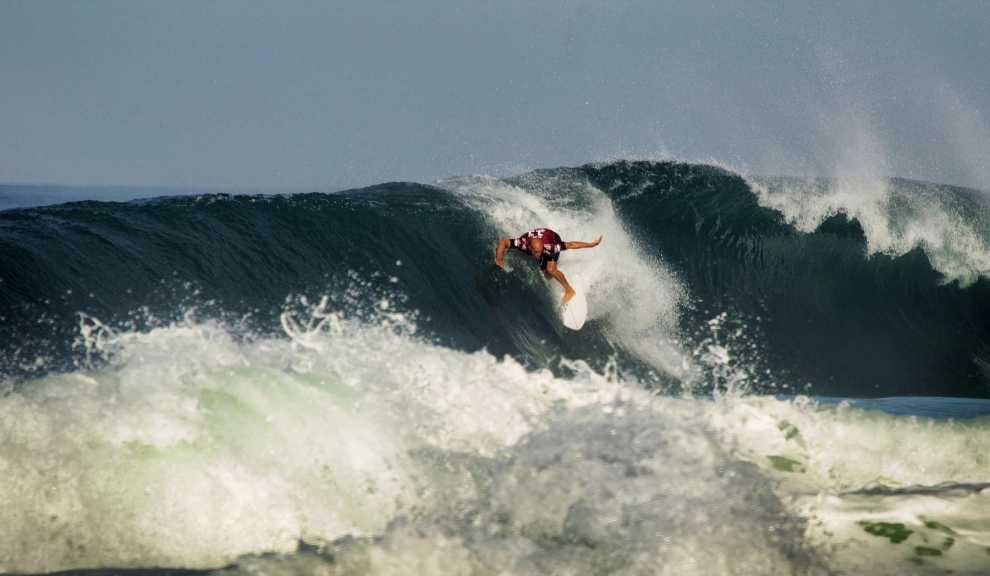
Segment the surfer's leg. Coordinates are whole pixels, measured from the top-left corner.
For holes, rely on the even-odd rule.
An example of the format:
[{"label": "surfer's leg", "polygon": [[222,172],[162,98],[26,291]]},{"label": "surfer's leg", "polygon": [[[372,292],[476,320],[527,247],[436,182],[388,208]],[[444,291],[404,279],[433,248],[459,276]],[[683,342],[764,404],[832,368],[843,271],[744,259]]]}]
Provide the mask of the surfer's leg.
[{"label": "surfer's leg", "polygon": [[552,261],[547,263],[546,271],[556,279],[565,289],[565,294],[562,301],[563,305],[567,303],[574,297],[575,293],[574,289],[569,285],[564,275],[557,267],[555,262]]}]

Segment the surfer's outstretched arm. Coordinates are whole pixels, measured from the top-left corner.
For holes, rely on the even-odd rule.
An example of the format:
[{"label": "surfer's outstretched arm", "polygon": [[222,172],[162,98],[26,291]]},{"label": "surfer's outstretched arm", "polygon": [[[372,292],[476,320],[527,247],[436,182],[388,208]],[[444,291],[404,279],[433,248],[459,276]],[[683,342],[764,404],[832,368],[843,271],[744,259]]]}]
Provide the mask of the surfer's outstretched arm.
[{"label": "surfer's outstretched arm", "polygon": [[546,271],[556,279],[565,289],[565,294],[562,303],[565,304],[571,300],[575,294],[574,290],[568,283],[565,276],[557,267],[556,262],[552,261],[547,262]]},{"label": "surfer's outstretched arm", "polygon": [[599,245],[602,239],[602,235],[598,239],[593,242],[583,242],[577,241],[569,242],[565,242],[565,247],[569,250],[573,249],[590,248]]},{"label": "surfer's outstretched arm", "polygon": [[499,267],[504,267],[504,263],[503,256],[505,250],[512,245],[512,239],[500,239],[496,251],[496,257],[495,262]]}]

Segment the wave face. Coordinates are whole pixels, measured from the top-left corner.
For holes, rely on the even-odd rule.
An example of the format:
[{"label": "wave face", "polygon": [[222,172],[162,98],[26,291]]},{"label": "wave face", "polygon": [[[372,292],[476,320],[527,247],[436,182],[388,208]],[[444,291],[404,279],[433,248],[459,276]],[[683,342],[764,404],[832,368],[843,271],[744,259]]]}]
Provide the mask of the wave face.
[{"label": "wave face", "polygon": [[[986,568],[988,485],[990,332],[985,223],[990,211],[979,192],[897,180],[857,193],[848,182],[793,179],[747,179],[720,168],[673,163],[621,162],[532,172],[512,179],[455,178],[428,185],[396,183],[336,194],[171,197],[120,203],[90,201],[0,212],[0,475],[0,572],[172,567],[207,572],[365,574],[828,574],[979,573]],[[559,267],[588,288],[589,321],[579,333],[561,328],[554,309],[560,293],[525,255],[511,253],[504,270],[493,265],[495,242],[539,226],[554,228],[567,240],[605,239],[600,247],[563,253]]]},{"label": "wave face", "polygon": [[[66,370],[85,361],[85,349],[77,345],[80,310],[110,325],[142,326],[174,320],[195,308],[199,316],[241,317],[253,332],[280,334],[278,317],[288,295],[329,294],[334,305],[352,312],[374,308],[389,294],[400,295],[403,310],[419,312],[421,332],[454,349],[509,354],[531,366],[547,366],[557,357],[584,359],[599,370],[614,356],[629,375],[661,385],[703,391],[710,382],[699,381],[691,359],[717,339],[739,334],[748,342],[716,343],[750,350],[746,363],[763,374],[764,391],[799,391],[828,396],[875,397],[905,395],[987,397],[990,392],[990,285],[985,277],[989,235],[981,226],[990,210],[977,192],[894,180],[883,202],[845,207],[826,182],[783,180],[752,183],[722,169],[677,163],[621,163],[536,172],[506,181],[483,178],[453,179],[433,185],[391,184],[340,194],[175,197],[128,203],[87,202],[3,212],[0,218],[0,305],[6,321],[0,333],[5,373],[18,379],[41,370]],[[561,266],[589,288],[589,326],[576,334],[560,328],[552,303],[558,297],[524,256],[510,253],[508,273],[491,265],[495,241],[541,225],[555,228],[568,239],[607,238],[600,248],[564,254]],[[366,285],[358,291],[344,289],[356,279]]]}]

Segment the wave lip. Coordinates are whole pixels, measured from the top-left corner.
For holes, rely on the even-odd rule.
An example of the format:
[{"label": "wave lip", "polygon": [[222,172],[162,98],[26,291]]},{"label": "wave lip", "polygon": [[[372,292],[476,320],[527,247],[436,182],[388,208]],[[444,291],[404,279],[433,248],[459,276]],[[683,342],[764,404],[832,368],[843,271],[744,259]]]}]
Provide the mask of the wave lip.
[{"label": "wave lip", "polygon": [[943,275],[945,282],[958,282],[965,288],[981,278],[990,278],[990,204],[980,192],[954,187],[901,179],[887,179],[867,183],[837,179],[753,178],[749,181],[758,195],[761,205],[780,211],[788,223],[805,232],[812,232],[828,219],[839,214],[856,220],[865,231],[867,255],[880,254],[902,256],[916,249],[923,250],[934,268]]}]

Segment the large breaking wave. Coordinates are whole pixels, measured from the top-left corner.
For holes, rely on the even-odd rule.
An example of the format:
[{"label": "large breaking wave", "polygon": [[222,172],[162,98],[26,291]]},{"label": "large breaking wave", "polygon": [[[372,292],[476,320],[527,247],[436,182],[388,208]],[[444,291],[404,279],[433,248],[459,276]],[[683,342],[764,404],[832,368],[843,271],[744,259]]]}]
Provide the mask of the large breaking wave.
[{"label": "large breaking wave", "polygon": [[[6,211],[0,217],[0,305],[6,319],[0,333],[7,376],[72,368],[85,352],[75,343],[80,310],[107,323],[138,327],[177,318],[194,308],[198,315],[236,317],[261,334],[280,333],[278,318],[287,295],[328,294],[336,306],[351,309],[373,306],[382,293],[400,294],[406,309],[419,311],[421,331],[445,346],[510,355],[530,366],[549,366],[559,356],[582,359],[599,369],[614,356],[626,372],[651,384],[702,390],[707,386],[692,375],[691,355],[712,338],[709,322],[723,313],[721,338],[739,333],[751,348],[746,367],[771,376],[762,379],[765,392],[803,391],[819,395],[866,397],[909,395],[987,397],[990,360],[990,247],[987,201],[976,191],[904,181],[889,181],[882,192],[848,190],[843,183],[790,179],[752,181],[715,167],[668,163],[619,163],[535,172],[505,181],[481,177],[446,180],[436,185],[390,184],[339,194],[174,197],[127,203],[88,202]],[[564,331],[553,312],[556,296],[526,259],[510,259],[508,273],[491,264],[495,242],[538,226],[554,227],[567,239],[607,238],[600,248],[566,254],[560,266],[588,286],[591,322],[579,333]],[[357,277],[371,289],[347,290]]]},{"label": "large breaking wave", "polygon": [[[400,574],[677,574],[980,573],[987,565],[988,402],[935,397],[986,398],[990,335],[984,218],[990,213],[980,192],[899,180],[856,194],[839,180],[747,179],[716,167],[672,163],[622,162],[535,172],[510,179],[454,178],[433,185],[389,184],[337,194],[170,197],[124,203],[86,202],[0,211],[0,367],[6,391],[0,404],[0,571],[168,567],[253,573]],[[507,271],[492,264],[495,242],[538,226],[554,227],[567,240],[606,237],[599,248],[562,254],[560,268],[589,288],[589,323],[578,333],[561,328],[554,310],[559,295],[526,258],[511,255]]]}]

